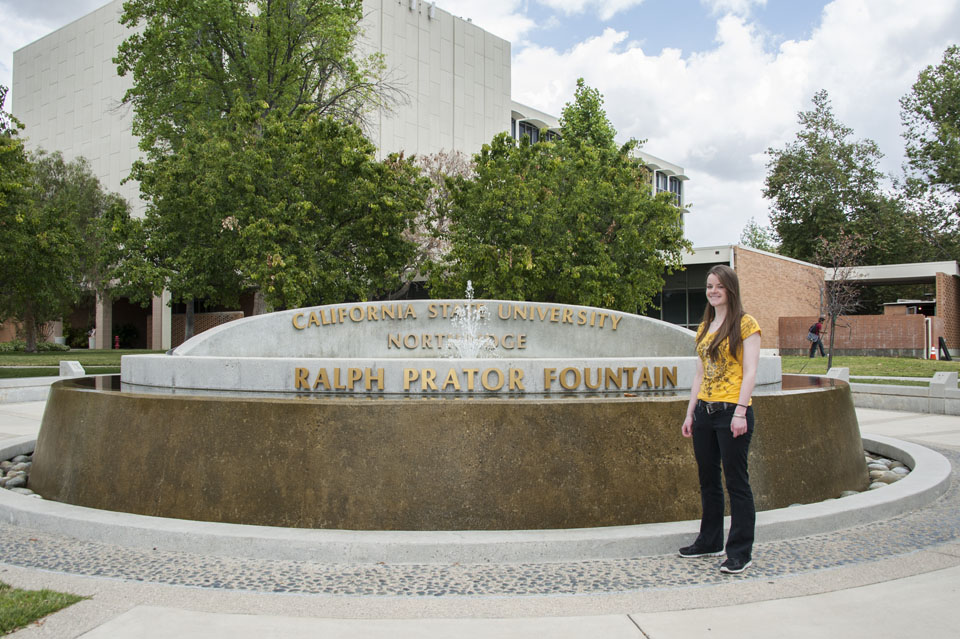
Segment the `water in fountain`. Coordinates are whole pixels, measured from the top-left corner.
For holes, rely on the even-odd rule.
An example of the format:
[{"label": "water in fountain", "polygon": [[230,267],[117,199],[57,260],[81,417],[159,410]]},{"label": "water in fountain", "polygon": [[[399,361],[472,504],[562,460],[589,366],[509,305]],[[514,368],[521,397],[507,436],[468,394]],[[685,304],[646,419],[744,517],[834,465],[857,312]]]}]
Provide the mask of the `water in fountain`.
[{"label": "water in fountain", "polygon": [[458,306],[454,309],[451,321],[454,328],[454,336],[446,340],[452,357],[464,359],[471,359],[494,356],[494,342],[485,330],[488,322],[488,314],[486,306],[475,304],[472,282],[468,280],[466,291],[466,303],[462,306]]}]

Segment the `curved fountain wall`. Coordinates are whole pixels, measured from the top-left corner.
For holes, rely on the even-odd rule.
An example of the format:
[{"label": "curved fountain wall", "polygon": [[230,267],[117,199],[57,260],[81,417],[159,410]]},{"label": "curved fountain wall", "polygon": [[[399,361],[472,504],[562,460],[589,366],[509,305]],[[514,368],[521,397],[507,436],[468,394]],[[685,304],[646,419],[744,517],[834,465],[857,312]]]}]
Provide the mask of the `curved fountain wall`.
[{"label": "curved fountain wall", "polygon": [[[695,464],[689,441],[679,435],[694,365],[691,332],[654,320],[597,309],[533,304],[535,319],[490,319],[490,333],[524,348],[486,360],[451,360],[423,346],[423,335],[437,335],[447,322],[430,325],[430,305],[456,302],[411,302],[416,319],[350,320],[352,305],[297,310],[242,320],[198,336],[167,356],[124,357],[121,385],[106,378],[53,385],[34,456],[30,486],[46,498],[96,508],[187,519],[294,527],[366,530],[495,530],[595,527],[690,519],[700,516]],[[759,509],[820,501],[847,489],[865,489],[867,476],[849,387],[833,380],[780,379],[779,358],[763,358],[763,382],[754,401],[758,424],[751,451],[751,471]],[[605,329],[590,325],[590,313],[606,313]],[[504,384],[496,388],[497,373],[479,382],[484,370],[501,370]],[[474,392],[464,391],[471,375],[476,382]],[[485,301],[488,308],[516,302]],[[379,383],[364,384],[366,371]]]}]

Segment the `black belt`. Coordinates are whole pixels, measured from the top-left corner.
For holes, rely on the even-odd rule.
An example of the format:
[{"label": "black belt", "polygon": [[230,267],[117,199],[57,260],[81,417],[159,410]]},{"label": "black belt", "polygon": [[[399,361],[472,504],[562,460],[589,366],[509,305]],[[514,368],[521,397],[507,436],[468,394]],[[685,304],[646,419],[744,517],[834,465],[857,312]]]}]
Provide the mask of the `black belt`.
[{"label": "black belt", "polygon": [[710,402],[702,400],[698,400],[698,402],[709,415],[719,411],[730,409],[735,409],[738,405],[737,403],[719,402]]}]

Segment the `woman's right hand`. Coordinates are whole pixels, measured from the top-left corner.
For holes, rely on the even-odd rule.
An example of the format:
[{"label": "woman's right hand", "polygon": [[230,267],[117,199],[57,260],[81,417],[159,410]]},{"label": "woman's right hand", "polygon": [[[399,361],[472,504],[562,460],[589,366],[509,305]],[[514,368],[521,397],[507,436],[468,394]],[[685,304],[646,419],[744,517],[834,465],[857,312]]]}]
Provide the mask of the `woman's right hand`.
[{"label": "woman's right hand", "polygon": [[693,416],[688,415],[685,419],[682,425],[681,430],[683,436],[688,438],[692,436],[692,430]]}]

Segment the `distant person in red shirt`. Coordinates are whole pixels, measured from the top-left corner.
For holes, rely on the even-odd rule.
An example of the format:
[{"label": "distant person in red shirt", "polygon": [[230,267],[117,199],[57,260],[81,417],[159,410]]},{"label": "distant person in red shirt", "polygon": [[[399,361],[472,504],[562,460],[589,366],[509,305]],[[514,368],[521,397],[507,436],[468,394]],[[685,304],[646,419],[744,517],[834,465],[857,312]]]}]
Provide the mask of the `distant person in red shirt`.
[{"label": "distant person in red shirt", "polygon": [[821,356],[825,357],[825,353],[822,338],[824,317],[819,317],[817,322],[809,328],[807,339],[811,342],[809,353],[809,358],[814,358],[818,347]]}]

